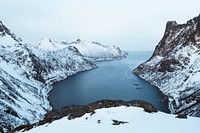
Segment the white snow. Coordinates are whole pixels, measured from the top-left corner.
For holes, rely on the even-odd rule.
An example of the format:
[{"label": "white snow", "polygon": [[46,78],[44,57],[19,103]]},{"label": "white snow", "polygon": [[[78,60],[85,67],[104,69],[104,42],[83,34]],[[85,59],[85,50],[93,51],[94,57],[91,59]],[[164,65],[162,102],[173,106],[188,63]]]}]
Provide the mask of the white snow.
[{"label": "white snow", "polygon": [[[73,119],[74,120],[69,120],[65,117],[59,120],[57,120],[49,124],[49,123],[32,129],[29,131],[24,132],[27,133],[67,133],[65,132],[74,133],[200,133],[200,128],[199,124],[200,122],[200,118],[189,117],[188,119],[179,119],[174,117],[176,116],[160,112],[154,113],[150,113],[144,112],[142,108],[134,107],[128,107],[122,106],[118,107],[107,108],[95,110],[96,114],[90,115],[89,113],[79,118]],[[112,125],[113,121],[112,120],[124,121],[129,123],[118,125]]]},{"label": "white snow", "polygon": [[103,45],[99,43],[95,42],[89,43],[90,42],[78,41],[80,42],[76,43],[71,44],[71,45],[76,47],[80,52],[81,54],[94,60],[111,60],[117,58],[122,58],[127,53],[125,53],[115,46],[109,46]]},{"label": "white snow", "polygon": [[[1,110],[0,112],[0,116],[4,116],[0,120],[0,128],[3,128],[4,131],[7,131],[6,126],[1,125],[6,125],[11,128],[27,123],[33,123],[38,121],[42,119],[44,115],[47,111],[51,110],[50,104],[47,98],[53,82],[59,81],[71,75],[79,72],[88,70],[92,69],[96,67],[96,65],[82,57],[79,52],[73,50],[73,46],[69,46],[64,49],[55,51],[50,49],[54,49],[53,45],[49,45],[51,41],[46,39],[43,40],[45,50],[40,48],[24,44],[18,39],[20,41],[15,41],[14,38],[17,40],[16,36],[9,31],[9,34],[5,32],[5,35],[0,37],[0,99],[0,106]],[[38,80],[37,73],[44,79],[44,83]],[[14,112],[12,114],[8,111],[6,111],[10,109]]]},{"label": "white snow", "polygon": [[191,81],[194,82],[199,82],[200,78],[200,72],[195,72],[197,73],[193,73],[195,74],[191,77]]},{"label": "white snow", "polygon": [[14,40],[11,36],[7,35],[6,35],[2,37],[0,37],[0,45],[7,46],[11,46],[17,43],[18,43],[18,42]]},{"label": "white snow", "polygon": [[1,68],[9,74],[18,79],[24,80],[22,79],[25,79],[21,76],[20,75],[19,71],[21,70],[15,71],[14,72],[14,68],[15,66],[11,64],[6,63],[3,59],[1,62],[0,60],[0,68]]},{"label": "white snow", "polygon": [[61,50],[70,46],[72,46],[76,47],[81,54],[85,57],[86,57],[91,60],[95,61],[110,60],[124,58],[127,53],[119,49],[118,47],[114,46],[103,45],[99,43],[95,42],[91,42],[80,40],[79,39],[76,41],[70,43],[62,42],[53,41],[48,38],[43,38],[39,45],[37,46],[40,48],[49,51],[56,51]]},{"label": "white snow", "polygon": [[63,49],[67,47],[69,45],[64,45],[56,42],[54,41],[50,41],[52,40],[46,37],[45,38],[44,37],[38,46],[39,48],[49,51],[50,50],[51,51],[55,51]]}]

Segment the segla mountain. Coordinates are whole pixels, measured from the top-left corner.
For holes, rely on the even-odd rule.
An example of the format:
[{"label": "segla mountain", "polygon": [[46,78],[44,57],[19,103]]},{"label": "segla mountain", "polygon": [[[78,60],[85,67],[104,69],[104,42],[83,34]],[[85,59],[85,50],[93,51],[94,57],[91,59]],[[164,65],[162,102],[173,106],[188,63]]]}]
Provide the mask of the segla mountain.
[{"label": "segla mountain", "polygon": [[47,99],[48,93],[52,88],[53,83],[64,79],[71,75],[75,74],[82,71],[93,69],[97,67],[94,63],[84,58],[77,48],[73,46],[69,45],[58,50],[47,50],[34,46],[23,43],[21,38],[19,38],[13,33],[0,21],[0,132],[9,131],[16,127],[20,125],[32,123],[36,122],[42,119],[46,113],[52,109]]},{"label": "segla mountain", "polygon": [[138,66],[133,72],[143,79],[158,87],[166,96],[169,100],[169,108],[171,111],[171,113],[188,115],[200,117],[200,15],[188,21],[184,24],[178,24],[174,21],[167,22],[166,29],[163,37],[159,43],[156,47],[154,52],[151,58],[147,61]]}]

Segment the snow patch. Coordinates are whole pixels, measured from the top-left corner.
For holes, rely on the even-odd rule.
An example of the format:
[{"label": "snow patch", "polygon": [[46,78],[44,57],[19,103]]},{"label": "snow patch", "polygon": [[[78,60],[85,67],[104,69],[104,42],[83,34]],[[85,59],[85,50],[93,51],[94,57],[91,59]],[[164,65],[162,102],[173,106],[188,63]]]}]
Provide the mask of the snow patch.
[{"label": "snow patch", "polygon": [[[62,133],[68,132],[73,133],[78,133],[82,132],[86,133],[102,133],[106,132],[113,133],[131,132],[140,133],[192,133],[199,133],[200,129],[199,125],[200,119],[198,118],[194,118],[190,117],[187,119],[181,119],[175,118],[175,115],[172,115],[160,112],[156,113],[148,113],[144,112],[142,108],[120,106],[122,107],[117,107],[107,108],[95,110],[95,113],[92,115],[88,113],[81,117],[72,120],[68,120],[67,117],[65,117],[59,120],[54,121],[54,122],[37,127],[25,132],[26,133],[53,133],[57,132]],[[128,123],[126,123],[118,125],[113,125],[113,120],[123,121]],[[182,127],[180,128],[176,128],[180,126]]]}]

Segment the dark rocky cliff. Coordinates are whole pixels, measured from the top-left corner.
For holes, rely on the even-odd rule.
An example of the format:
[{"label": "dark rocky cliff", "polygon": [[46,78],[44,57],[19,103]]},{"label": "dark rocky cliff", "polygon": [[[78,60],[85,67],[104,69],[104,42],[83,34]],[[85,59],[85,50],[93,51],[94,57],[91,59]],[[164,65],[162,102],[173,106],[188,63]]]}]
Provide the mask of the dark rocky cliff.
[{"label": "dark rocky cliff", "polygon": [[182,24],[178,24],[174,21],[169,21],[166,25],[166,29],[163,37],[159,43],[156,47],[154,52],[151,58],[147,61],[138,66],[133,72],[142,78],[146,80],[152,84],[158,87],[163,93],[169,97],[169,107],[172,113],[181,114],[185,114],[193,116],[197,116],[200,117],[200,56],[200,15]]}]

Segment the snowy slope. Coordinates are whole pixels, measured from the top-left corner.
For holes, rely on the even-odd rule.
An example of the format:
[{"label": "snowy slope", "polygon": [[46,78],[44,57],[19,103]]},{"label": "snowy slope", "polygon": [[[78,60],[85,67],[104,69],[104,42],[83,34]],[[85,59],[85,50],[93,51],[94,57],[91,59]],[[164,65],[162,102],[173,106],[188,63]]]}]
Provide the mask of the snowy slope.
[{"label": "snowy slope", "polygon": [[63,49],[67,47],[69,45],[66,45],[53,41],[50,39],[46,37],[42,39],[38,46],[40,49],[48,50],[53,51],[55,51]]},{"label": "snowy slope", "polygon": [[166,29],[164,35],[162,39],[157,46],[151,58],[147,61],[143,63],[138,67],[134,71],[138,76],[148,81],[152,84],[158,87],[165,95],[169,97],[169,107],[172,113],[179,114],[187,114],[192,116],[196,116],[200,117],[200,57],[200,15],[190,20],[184,24],[178,24],[174,21],[167,22]]},{"label": "snowy slope", "polygon": [[18,37],[7,28],[2,22],[1,20],[0,22],[0,33],[1,41],[1,45],[8,46],[12,46],[14,44],[23,42],[22,41],[22,39]]},{"label": "snowy slope", "polygon": [[80,53],[85,57],[89,58],[91,60],[95,61],[108,60],[119,59],[124,58],[127,54],[126,52],[121,50],[119,47],[113,46],[106,46],[96,42],[91,42],[83,41],[79,39],[76,41],[70,43],[64,42],[60,42],[53,41],[48,38],[43,38],[38,47],[42,49],[47,50],[55,51],[60,50],[69,46],[73,46],[77,48]]},{"label": "snowy slope", "polygon": [[126,52],[121,50],[120,48],[113,45],[114,46],[106,46],[96,42],[89,43],[78,39],[78,40],[72,43],[71,44],[71,45],[76,47],[80,52],[80,53],[86,57],[87,57],[95,61],[106,60],[120,59],[125,57],[127,54]]},{"label": "snowy slope", "polygon": [[23,44],[21,39],[16,37],[17,36],[13,33],[0,22],[0,100],[0,132],[12,130],[13,128],[22,124],[26,124],[35,122],[43,118],[43,116],[47,111],[52,110],[47,99],[49,90],[52,88],[52,83],[63,79],[70,75],[83,71],[92,69],[97,67],[96,65],[82,57],[82,56],[75,47],[69,46],[64,49],[56,51],[45,51],[36,47],[28,46],[27,44]]},{"label": "snowy slope", "polygon": [[[68,132],[73,133],[122,133],[176,133],[199,133],[200,129],[199,125],[200,119],[196,118],[189,117],[188,119],[181,119],[175,118],[175,115],[166,114],[161,112],[154,113],[150,113],[144,112],[142,108],[134,107],[129,107],[122,106],[118,107],[106,108],[95,110],[95,114],[88,113],[81,117],[76,119],[70,120],[66,117],[56,121],[37,127],[25,132],[26,133],[64,133]],[[117,125],[113,125],[113,120],[128,122],[123,124]]]}]

